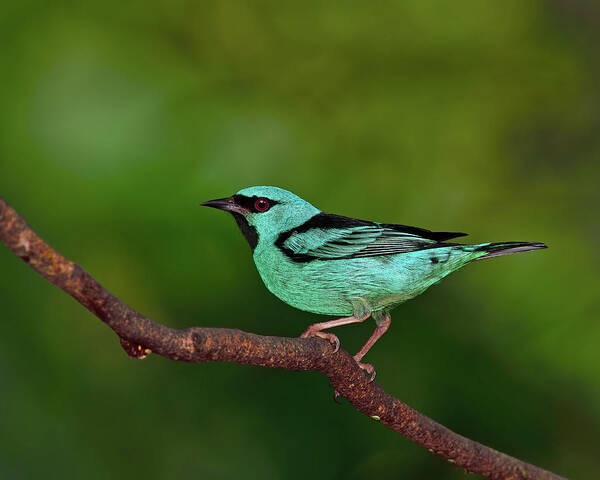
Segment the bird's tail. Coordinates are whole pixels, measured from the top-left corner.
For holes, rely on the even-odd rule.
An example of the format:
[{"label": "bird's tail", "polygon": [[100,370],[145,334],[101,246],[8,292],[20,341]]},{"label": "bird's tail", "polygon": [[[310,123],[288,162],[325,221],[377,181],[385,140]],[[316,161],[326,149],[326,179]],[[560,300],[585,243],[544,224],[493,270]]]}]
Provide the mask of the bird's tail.
[{"label": "bird's tail", "polygon": [[475,259],[480,260],[490,258],[527,251],[547,248],[547,245],[541,242],[501,242],[497,243],[492,243],[482,244],[477,247],[475,251],[480,251],[485,254]]}]

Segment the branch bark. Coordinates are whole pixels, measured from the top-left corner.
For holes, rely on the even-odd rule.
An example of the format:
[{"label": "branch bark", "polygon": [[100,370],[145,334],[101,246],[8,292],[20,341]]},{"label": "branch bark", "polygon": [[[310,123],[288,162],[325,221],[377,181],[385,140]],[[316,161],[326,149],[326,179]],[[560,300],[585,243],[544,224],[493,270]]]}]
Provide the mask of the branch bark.
[{"label": "branch bark", "polygon": [[323,373],[330,379],[332,386],[359,411],[466,471],[479,474],[491,479],[555,479],[564,479],[558,475],[512,457],[457,434],[408,406],[384,391],[376,381],[371,383],[349,354],[342,349],[335,353],[328,341],[316,338],[288,338],[264,336],[233,329],[197,327],[174,329],[160,324],[139,313],[114,296],[78,265],[61,256],[47,244],[30,228],[22,217],[0,197],[0,240],[14,253],[43,277],[70,295],[112,329],[118,336],[125,351],[133,357],[142,358],[152,352],[172,360],[191,362],[219,361],[293,370],[315,370]]}]

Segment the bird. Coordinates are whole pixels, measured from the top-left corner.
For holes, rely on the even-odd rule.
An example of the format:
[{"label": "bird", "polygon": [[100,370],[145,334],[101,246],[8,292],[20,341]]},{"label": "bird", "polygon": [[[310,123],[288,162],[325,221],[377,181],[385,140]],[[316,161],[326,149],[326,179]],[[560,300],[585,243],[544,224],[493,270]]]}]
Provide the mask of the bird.
[{"label": "bird", "polygon": [[323,338],[333,343],[335,353],[341,345],[337,335],[324,331],[333,327],[362,322],[371,317],[375,323],[375,330],[353,358],[367,374],[372,382],[376,373],[374,366],[362,361],[367,352],[388,329],[391,322],[390,311],[400,304],[419,295],[451,273],[474,261],[548,247],[543,242],[502,242],[473,244],[449,243],[447,241],[468,235],[460,232],[438,232],[411,226],[364,220],[323,212],[292,192],[273,186],[253,186],[241,190],[229,197],[206,201],[199,205],[220,209],[232,214],[251,249],[257,270],[267,289],[284,302],[300,310],[339,318],[312,324],[300,336],[304,338],[313,337]]}]

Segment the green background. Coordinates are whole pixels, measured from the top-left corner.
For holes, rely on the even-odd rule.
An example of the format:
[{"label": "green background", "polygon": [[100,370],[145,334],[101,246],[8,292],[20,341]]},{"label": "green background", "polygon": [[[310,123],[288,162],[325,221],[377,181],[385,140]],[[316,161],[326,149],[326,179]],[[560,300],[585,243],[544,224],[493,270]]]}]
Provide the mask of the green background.
[{"label": "green background", "polygon": [[[594,478],[600,470],[600,250],[599,246],[600,168],[600,8],[595,1],[533,1],[273,2],[161,1],[153,2],[15,2],[3,5],[0,20],[1,85],[0,92],[0,192],[52,246],[91,272],[103,285],[138,310],[169,326],[224,326],[270,335],[295,336],[321,317],[295,310],[276,299],[262,286],[243,238],[229,215],[196,206],[201,201],[226,196],[248,185],[277,185],[294,191],[323,210],[356,217],[471,233],[470,242],[525,240],[548,242],[550,249],[472,264],[393,312],[391,329],[367,356],[387,391],[457,432],[515,456],[573,478]],[[37,276],[3,246],[0,251],[0,478],[72,478],[347,479],[466,478],[466,474],[343,404],[335,405],[325,376],[226,364],[186,365],[151,356],[142,362],[126,358],[113,333],[69,297]],[[372,323],[336,329],[346,350],[356,351],[373,329]]]}]

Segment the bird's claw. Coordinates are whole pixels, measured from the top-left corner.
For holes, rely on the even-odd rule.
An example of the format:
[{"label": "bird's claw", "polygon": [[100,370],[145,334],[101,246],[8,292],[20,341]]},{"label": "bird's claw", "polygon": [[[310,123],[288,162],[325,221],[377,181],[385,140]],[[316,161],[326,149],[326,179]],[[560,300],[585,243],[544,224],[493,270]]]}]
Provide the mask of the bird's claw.
[{"label": "bird's claw", "polygon": [[374,367],[370,364],[366,363],[362,363],[355,358],[359,367],[366,372],[369,376],[370,377],[368,383],[369,383],[373,382],[376,376],[376,371]]},{"label": "bird's claw", "polygon": [[317,331],[309,329],[302,333],[301,338],[317,337],[325,339],[329,341],[333,346],[335,350],[331,353],[336,353],[340,347],[340,341],[337,336],[331,333],[326,332],[317,330]]}]

